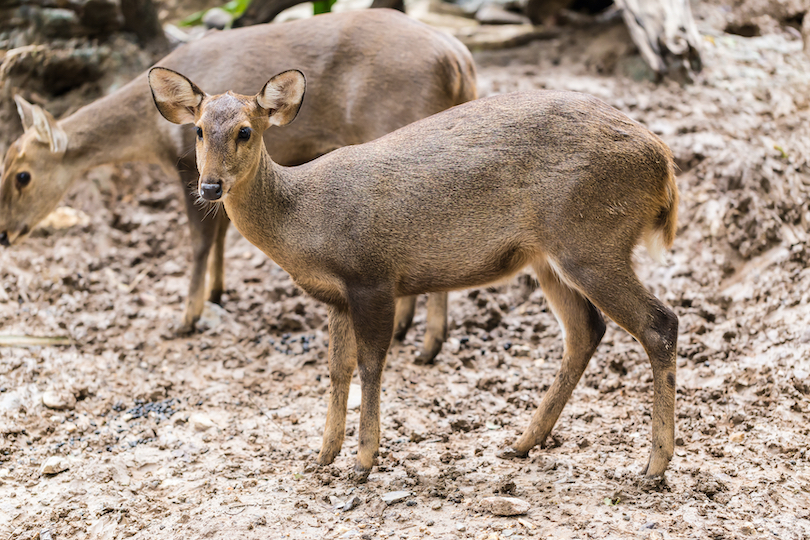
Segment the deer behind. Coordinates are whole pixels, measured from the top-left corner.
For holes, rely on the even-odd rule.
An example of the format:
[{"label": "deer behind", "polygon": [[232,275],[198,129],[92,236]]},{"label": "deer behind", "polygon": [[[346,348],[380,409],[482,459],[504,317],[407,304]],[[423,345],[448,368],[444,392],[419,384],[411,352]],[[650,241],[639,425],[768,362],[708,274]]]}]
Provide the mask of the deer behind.
[{"label": "deer behind", "polygon": [[561,369],[521,439],[504,455],[523,456],[548,436],[606,329],[600,310],[637,338],[650,357],[654,379],[651,455],[644,471],[649,476],[663,475],[674,451],[675,358],[678,321],[676,315],[642,286],[631,267],[632,250],[642,240],[653,250],[671,246],[675,233],[678,196],[670,150],[654,134],[596,98],[577,93],[539,92],[503,95],[474,101],[424,119],[369,143],[344,148],[292,169],[274,164],[261,142],[261,134],[272,125],[284,126],[295,118],[306,88],[303,73],[293,70],[276,75],[255,97],[228,93],[210,97],[180,74],[156,67],[149,74],[157,109],[173,123],[196,123],[201,197],[222,203],[241,233],[282,266],[305,291],[329,305],[331,395],[319,464],[331,464],[343,443],[349,383],[357,366],[362,388],[359,448],[355,470],[361,480],[371,471],[379,444],[379,406],[381,377],[391,337],[397,297],[486,285],[531,265],[563,330],[565,345]]},{"label": "deer behind", "polygon": [[[459,41],[393,10],[378,9],[318,16],[308,20],[218,32],[179,48],[157,64],[185,71],[215,91],[252,90],[266,82],[266,74],[288,68],[294,62],[318,77],[303,108],[309,121],[299,122],[284,132],[268,132],[264,137],[278,163],[295,166],[343,146],[369,141],[416,120],[476,97],[475,70],[471,55]],[[224,254],[228,217],[222,212],[212,219],[207,205],[200,206],[196,190],[198,176],[193,152],[194,130],[165,123],[153,107],[145,73],[120,90],[57,122],[47,111],[17,98],[18,106],[26,133],[9,148],[0,182],[0,244],[8,245],[27,235],[58,203],[77,176],[96,165],[133,161],[157,163],[179,174],[186,200],[193,254],[189,292],[181,331],[191,331],[200,315],[206,298],[206,274],[208,266],[210,299],[219,304],[224,286]],[[438,353],[446,334],[446,294],[439,293],[428,298],[428,330],[421,359],[428,362]],[[397,321],[399,338],[406,331],[413,314],[414,299],[403,299]]]}]

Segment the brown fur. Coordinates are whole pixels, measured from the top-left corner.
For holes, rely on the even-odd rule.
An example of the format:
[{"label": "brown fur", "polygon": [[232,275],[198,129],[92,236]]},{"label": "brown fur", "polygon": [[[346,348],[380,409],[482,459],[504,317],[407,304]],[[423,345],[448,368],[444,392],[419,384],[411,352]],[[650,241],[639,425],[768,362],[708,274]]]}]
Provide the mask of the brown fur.
[{"label": "brown fur", "polygon": [[[256,91],[272,74],[295,65],[307,71],[314,79],[302,108],[304,119],[283,132],[268,131],[264,136],[276,162],[291,165],[303,163],[342,146],[366,142],[416,120],[476,97],[474,64],[468,51],[455,39],[392,10],[381,9],[319,16],[305,21],[257,26],[212,34],[180,48],[160,61],[157,65],[183,70],[211,91]],[[209,275],[210,298],[218,302],[224,286],[223,246],[229,220],[223,211],[211,217],[208,205],[199,205],[196,193],[185,186],[197,184],[193,129],[166,124],[152,105],[145,73],[117,92],[83,108],[54,125],[68,136],[67,152],[53,153],[31,128],[7,152],[0,191],[0,233],[5,232],[12,244],[54,209],[71,184],[83,171],[104,163],[139,161],[160,163],[168,170],[177,169],[184,187],[193,251],[193,266],[182,330],[190,331],[201,314],[205,298],[206,269],[211,248],[215,247],[209,266],[215,272]],[[14,189],[14,177],[22,170],[32,173],[31,185],[19,191]],[[425,352],[432,358],[439,351],[433,344]],[[411,319],[398,321],[406,329]]]},{"label": "brown fur", "polygon": [[[674,231],[677,196],[671,152],[657,136],[600,100],[583,94],[550,91],[502,95],[460,105],[365,144],[345,147],[299,167],[285,168],[273,163],[259,137],[239,142],[236,135],[245,126],[261,134],[272,124],[285,125],[291,116],[260,107],[255,96],[198,94],[200,104],[187,112],[205,136],[196,143],[201,185],[221,185],[223,205],[242,234],[285,269],[306,292],[330,305],[330,350],[331,396],[319,464],[331,463],[342,445],[349,380],[357,365],[362,387],[359,452],[355,469],[361,480],[371,471],[379,443],[379,407],[381,376],[394,327],[396,297],[486,285],[531,264],[564,331],[565,347],[561,370],[521,439],[506,454],[523,456],[547,437],[605,331],[600,309],[639,340],[650,357],[654,375],[653,446],[645,473],[662,476],[674,451],[675,358],[678,318],[640,284],[631,266],[632,249],[647,236],[661,235],[668,248]],[[155,69],[149,74],[155,94],[181,74]],[[302,74],[287,71],[267,83],[278,88],[290,87],[289,79]],[[285,97],[292,105],[301,100],[298,89]]]}]

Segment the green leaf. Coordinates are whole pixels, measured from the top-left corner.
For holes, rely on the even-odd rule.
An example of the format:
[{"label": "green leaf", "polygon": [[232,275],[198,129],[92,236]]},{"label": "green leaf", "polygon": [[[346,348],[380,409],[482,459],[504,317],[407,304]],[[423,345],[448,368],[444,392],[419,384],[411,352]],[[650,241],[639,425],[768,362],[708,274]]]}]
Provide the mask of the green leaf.
[{"label": "green leaf", "polygon": [[336,0],[318,0],[313,2],[313,14],[316,15],[330,12],[332,7],[336,2]]}]

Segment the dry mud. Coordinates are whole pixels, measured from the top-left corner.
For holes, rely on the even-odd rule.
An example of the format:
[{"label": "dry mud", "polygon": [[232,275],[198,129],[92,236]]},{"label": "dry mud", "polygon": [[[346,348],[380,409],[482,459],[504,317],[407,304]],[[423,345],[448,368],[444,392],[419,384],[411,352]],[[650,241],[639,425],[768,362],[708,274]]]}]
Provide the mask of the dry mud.
[{"label": "dry mud", "polygon": [[[562,351],[561,333],[540,292],[525,276],[496,288],[452,293],[450,339],[432,367],[412,364],[424,329],[423,305],[406,343],[392,347],[383,379],[381,456],[366,485],[348,480],[357,444],[358,410],[350,410],[344,448],[334,465],[319,470],[314,464],[325,419],[327,392],[325,308],[298,292],[287,275],[231,229],[227,254],[227,289],[222,307],[208,306],[204,331],[183,339],[171,335],[185,298],[188,239],[176,182],[146,165],[96,169],[75,185],[65,203],[89,215],[86,225],[40,230],[23,245],[0,251],[0,333],[71,337],[73,346],[0,348],[0,538],[184,538],[407,539],[646,538],[810,538],[810,345],[807,252],[810,176],[810,66],[797,33],[786,28],[751,39],[722,33],[729,8],[707,3],[698,12],[706,69],[693,84],[637,82],[630,77],[644,74],[637,58],[617,53],[625,39],[622,29],[582,30],[517,49],[477,53],[482,94],[534,88],[570,89],[593,93],[657,131],[673,149],[681,169],[681,226],[668,265],[659,266],[640,253],[637,267],[644,282],[680,315],[676,451],[664,484],[648,485],[638,475],[649,453],[653,374],[642,348],[613,322],[555,428],[548,446],[517,462],[498,459],[496,451],[520,434],[558,369]],[[494,495],[514,496],[530,503],[527,515],[498,518],[480,508],[481,499]],[[408,491],[401,501],[386,504],[385,494]]]}]

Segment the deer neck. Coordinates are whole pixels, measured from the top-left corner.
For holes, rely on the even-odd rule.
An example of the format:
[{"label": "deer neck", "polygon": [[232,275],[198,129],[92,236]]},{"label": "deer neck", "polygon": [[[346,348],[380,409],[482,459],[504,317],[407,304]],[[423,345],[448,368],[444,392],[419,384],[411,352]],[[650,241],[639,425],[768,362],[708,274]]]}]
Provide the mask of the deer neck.
[{"label": "deer neck", "polygon": [[285,168],[273,162],[264,147],[263,147],[253,175],[233,186],[224,201],[225,209],[235,226],[243,236],[283,266],[282,261],[278,260],[286,250],[281,232],[289,217],[289,209],[295,206]]}]

